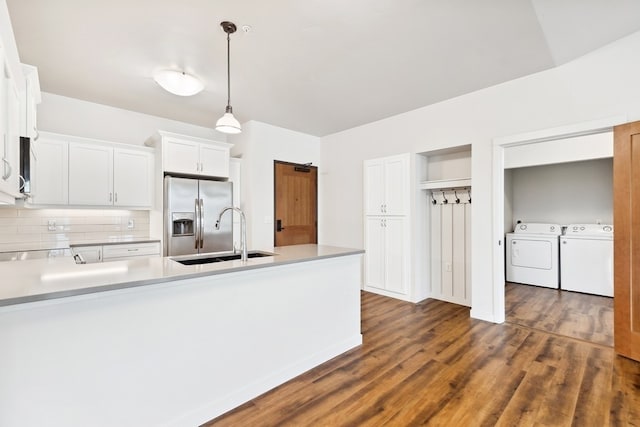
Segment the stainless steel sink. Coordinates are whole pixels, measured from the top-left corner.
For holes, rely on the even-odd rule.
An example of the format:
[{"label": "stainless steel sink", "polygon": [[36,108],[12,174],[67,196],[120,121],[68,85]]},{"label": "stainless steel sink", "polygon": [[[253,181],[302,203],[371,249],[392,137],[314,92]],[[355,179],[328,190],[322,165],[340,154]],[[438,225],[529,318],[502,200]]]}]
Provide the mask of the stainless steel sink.
[{"label": "stainless steel sink", "polygon": [[[204,254],[196,256],[192,255],[171,257],[171,259],[184,265],[196,265],[213,263],[237,260],[241,260],[241,254],[227,253],[213,253],[211,254]],[[248,258],[254,258],[274,256],[278,254],[262,251],[248,251]]]}]

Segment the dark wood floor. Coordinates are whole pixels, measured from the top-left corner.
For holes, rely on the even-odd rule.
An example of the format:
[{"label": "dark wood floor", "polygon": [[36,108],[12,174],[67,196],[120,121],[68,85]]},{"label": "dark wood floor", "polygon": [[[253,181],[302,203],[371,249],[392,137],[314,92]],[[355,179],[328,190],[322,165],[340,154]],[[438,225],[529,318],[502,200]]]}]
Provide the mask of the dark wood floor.
[{"label": "dark wood floor", "polygon": [[[448,426],[571,426],[621,426],[640,425],[640,364],[614,355],[612,348],[606,345],[590,343],[582,335],[577,339],[560,336],[557,329],[547,333],[542,315],[524,316],[530,324],[523,326],[514,321],[514,313],[521,312],[515,303],[509,321],[501,325],[470,319],[468,308],[434,300],[428,300],[416,305],[368,293],[362,293],[362,317],[363,345],[316,368],[206,424],[210,426],[410,426],[419,425]],[[541,314],[547,306],[563,307],[552,302],[538,302]]]}]

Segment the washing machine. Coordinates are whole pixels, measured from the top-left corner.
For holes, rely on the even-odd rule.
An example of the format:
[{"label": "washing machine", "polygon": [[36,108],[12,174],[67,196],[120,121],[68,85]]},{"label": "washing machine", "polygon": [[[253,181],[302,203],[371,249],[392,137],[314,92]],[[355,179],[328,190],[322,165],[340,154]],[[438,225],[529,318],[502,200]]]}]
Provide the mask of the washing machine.
[{"label": "washing machine", "polygon": [[566,228],[565,233],[560,239],[561,289],[591,294],[613,297],[613,226],[606,224],[571,224]]},{"label": "washing machine", "polygon": [[506,281],[553,288],[559,288],[559,237],[562,232],[562,228],[559,224],[537,223],[518,223],[513,233],[507,233],[506,240]]}]

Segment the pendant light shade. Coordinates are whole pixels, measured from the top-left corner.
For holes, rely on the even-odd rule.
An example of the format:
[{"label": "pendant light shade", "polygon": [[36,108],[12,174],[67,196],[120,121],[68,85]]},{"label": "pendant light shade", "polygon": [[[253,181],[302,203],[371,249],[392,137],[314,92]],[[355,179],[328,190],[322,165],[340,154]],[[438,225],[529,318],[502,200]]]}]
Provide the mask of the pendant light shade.
[{"label": "pendant light shade", "polygon": [[227,109],[227,112],[217,121],[216,126],[216,130],[224,133],[231,134],[236,134],[241,133],[242,130],[239,121],[233,116],[230,105]]},{"label": "pendant light shade", "polygon": [[228,91],[227,104],[224,115],[217,121],[215,129],[220,132],[230,134],[237,134],[242,131],[241,126],[237,119],[233,115],[232,108],[230,102],[230,34],[234,33],[237,29],[235,23],[224,21],[220,24],[227,36],[227,87]]},{"label": "pendant light shade", "polygon": [[204,87],[203,83],[199,79],[192,75],[188,74],[183,71],[166,69],[158,71],[154,76],[154,80],[164,89],[173,94],[181,96],[192,96],[202,91]]}]

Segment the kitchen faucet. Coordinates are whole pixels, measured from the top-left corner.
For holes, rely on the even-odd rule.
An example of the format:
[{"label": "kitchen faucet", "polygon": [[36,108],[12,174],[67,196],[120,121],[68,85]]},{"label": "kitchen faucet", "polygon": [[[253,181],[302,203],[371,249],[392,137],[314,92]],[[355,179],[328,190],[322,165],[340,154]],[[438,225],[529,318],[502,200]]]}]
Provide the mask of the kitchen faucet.
[{"label": "kitchen faucet", "polygon": [[246,262],[248,259],[248,255],[246,237],[246,220],[244,212],[240,208],[234,207],[226,207],[219,213],[218,218],[215,224],[215,229],[219,230],[220,226],[220,222],[223,214],[229,210],[235,211],[239,213],[241,218],[241,261]]}]

